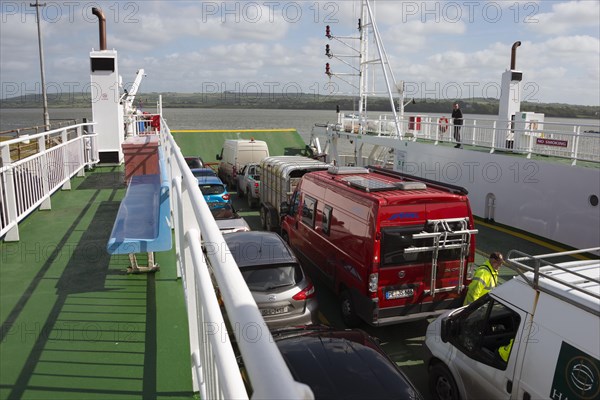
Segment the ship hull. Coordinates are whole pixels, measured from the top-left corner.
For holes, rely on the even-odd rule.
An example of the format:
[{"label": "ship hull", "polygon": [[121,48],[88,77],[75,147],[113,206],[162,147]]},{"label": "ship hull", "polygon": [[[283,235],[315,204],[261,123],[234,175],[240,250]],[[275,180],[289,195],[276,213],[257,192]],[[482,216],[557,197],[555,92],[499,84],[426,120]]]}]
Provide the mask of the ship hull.
[{"label": "ship hull", "polygon": [[469,191],[470,202],[475,215],[577,248],[594,247],[600,245],[600,208],[597,203],[600,190],[600,169],[594,167],[572,166],[569,160],[560,163],[528,158],[510,153],[491,153],[487,151],[460,149],[448,146],[408,141],[403,141],[401,146],[395,146],[395,170],[464,187]]}]

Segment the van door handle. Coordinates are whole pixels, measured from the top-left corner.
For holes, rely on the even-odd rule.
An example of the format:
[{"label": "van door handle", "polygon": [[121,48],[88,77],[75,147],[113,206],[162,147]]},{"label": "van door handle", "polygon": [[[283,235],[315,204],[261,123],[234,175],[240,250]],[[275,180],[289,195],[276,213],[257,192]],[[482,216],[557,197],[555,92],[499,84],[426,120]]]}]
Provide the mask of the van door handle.
[{"label": "van door handle", "polygon": [[506,387],[506,392],[510,394],[512,392],[512,388],[513,384],[511,380],[507,380]]}]

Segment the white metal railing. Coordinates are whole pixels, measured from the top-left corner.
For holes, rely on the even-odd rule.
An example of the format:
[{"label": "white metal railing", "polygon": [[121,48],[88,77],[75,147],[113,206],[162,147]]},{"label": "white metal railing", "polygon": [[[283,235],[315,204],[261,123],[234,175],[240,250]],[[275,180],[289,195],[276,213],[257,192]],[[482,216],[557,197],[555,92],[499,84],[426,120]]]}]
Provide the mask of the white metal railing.
[{"label": "white metal railing", "polygon": [[[187,310],[194,391],[199,391],[201,398],[220,399],[241,399],[249,397],[244,384],[232,345],[232,339],[238,348],[253,391],[252,398],[287,399],[313,399],[310,387],[294,381],[249,290],[197,185],[197,179],[193,176],[167,126],[163,119],[159,131],[171,187],[171,196],[178,272],[182,279]],[[226,318],[222,314],[217,295],[217,289],[224,305]]]},{"label": "white metal railing", "polygon": [[[465,118],[460,132],[461,143],[489,149],[491,153],[497,150],[523,154],[529,159],[533,155],[541,155],[569,159],[574,165],[578,161],[587,161],[600,164],[600,134],[598,125],[576,125],[543,121],[538,129],[522,129],[517,126],[526,124],[517,122],[511,127],[511,121]],[[454,142],[453,135],[454,128],[451,118],[424,116],[405,116],[400,122],[402,130],[407,138],[414,140],[430,140],[437,144],[447,142]],[[382,115],[375,119],[370,119],[366,121],[367,134],[382,136],[396,136],[392,115]],[[338,129],[347,132],[359,133],[359,121],[356,116],[350,115],[341,117]],[[498,140],[500,136],[507,140]]]},{"label": "white metal railing", "polygon": [[96,142],[96,134],[92,132],[93,123],[83,123],[31,135],[27,135],[0,142],[0,237],[7,241],[19,241],[18,223],[37,208],[51,209],[50,196],[59,189],[70,189],[70,178],[77,174],[82,175],[85,167],[97,163],[99,159]]}]

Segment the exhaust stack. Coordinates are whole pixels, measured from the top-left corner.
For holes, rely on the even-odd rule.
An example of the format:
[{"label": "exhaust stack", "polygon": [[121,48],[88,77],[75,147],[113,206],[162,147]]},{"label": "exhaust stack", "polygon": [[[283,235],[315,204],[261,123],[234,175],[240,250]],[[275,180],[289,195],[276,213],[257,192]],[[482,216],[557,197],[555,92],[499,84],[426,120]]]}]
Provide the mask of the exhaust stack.
[{"label": "exhaust stack", "polygon": [[514,43],[511,50],[511,63],[510,68],[511,70],[515,70],[516,66],[516,49],[522,44],[520,43],[522,42],[518,41]]},{"label": "exhaust stack", "polygon": [[99,31],[100,49],[98,50],[105,50],[107,49],[106,38],[106,20],[105,16],[103,12],[100,8],[93,7],[92,10],[93,15],[97,16],[99,21]]}]

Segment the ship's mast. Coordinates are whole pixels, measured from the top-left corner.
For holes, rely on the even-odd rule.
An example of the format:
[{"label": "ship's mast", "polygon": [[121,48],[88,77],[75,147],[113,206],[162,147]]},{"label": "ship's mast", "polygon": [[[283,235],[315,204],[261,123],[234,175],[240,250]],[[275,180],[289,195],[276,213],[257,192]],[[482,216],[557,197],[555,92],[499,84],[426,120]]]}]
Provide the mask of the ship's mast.
[{"label": "ship's mast", "polygon": [[[354,73],[344,73],[332,72],[329,62],[326,66],[326,74],[330,77],[334,76],[349,84],[359,91],[358,115],[359,119],[359,134],[367,133],[367,115],[368,97],[383,94],[377,91],[374,78],[370,83],[369,74],[371,65],[380,65],[385,87],[385,93],[389,99],[397,137],[402,137],[400,121],[394,102],[394,91],[398,91],[400,96],[399,110],[403,115],[403,88],[397,84],[374,17],[374,13],[369,0],[363,0],[361,6],[361,16],[358,22],[359,37],[342,37],[331,35],[329,25],[326,30],[326,35],[329,39],[333,39],[354,50],[352,55],[344,56],[330,51],[329,45],[326,46],[326,55],[330,58],[334,58],[349,66],[343,57],[359,57],[359,69],[354,68]],[[358,75],[359,79],[358,86],[352,84],[345,79],[343,75]],[[357,50],[344,41],[352,39],[359,39],[359,49]]]}]

